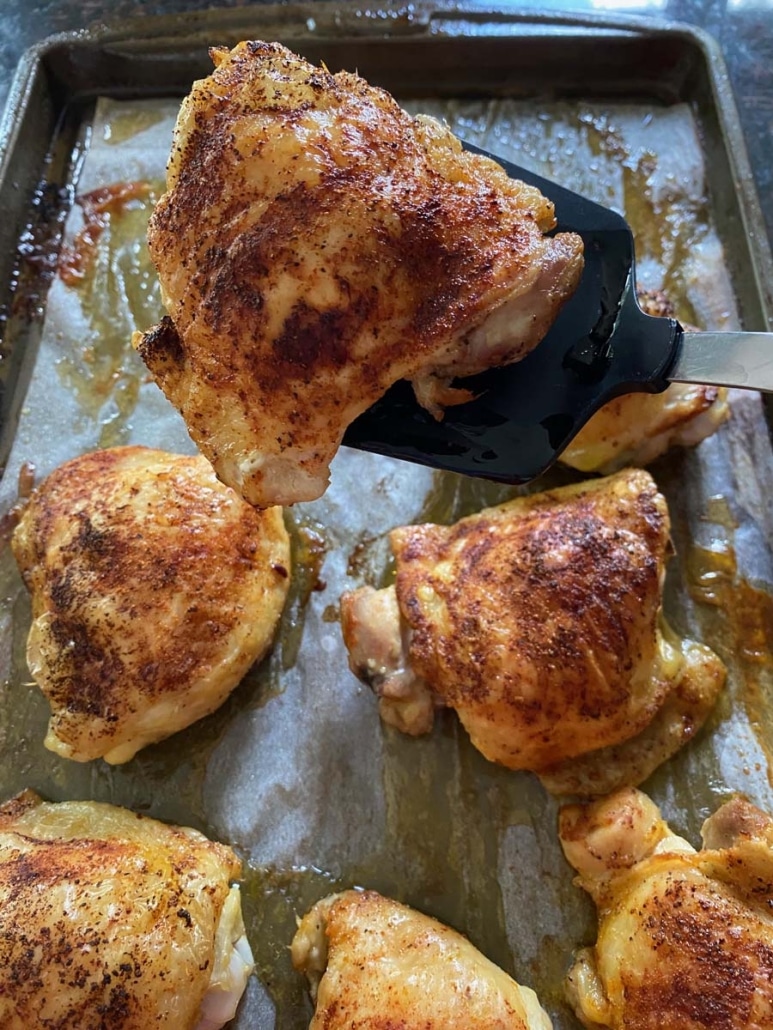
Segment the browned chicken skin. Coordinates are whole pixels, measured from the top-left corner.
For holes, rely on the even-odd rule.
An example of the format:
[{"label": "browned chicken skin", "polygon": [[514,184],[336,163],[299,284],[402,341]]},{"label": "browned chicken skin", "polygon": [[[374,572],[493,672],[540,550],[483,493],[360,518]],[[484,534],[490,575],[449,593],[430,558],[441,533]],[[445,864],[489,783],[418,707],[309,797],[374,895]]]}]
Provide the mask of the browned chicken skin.
[{"label": "browned chicken skin", "polygon": [[579,873],[578,883],[594,897],[600,915],[596,946],[581,950],[568,978],[568,993],[579,1019],[591,1030],[770,1030],[773,1020],[773,819],[739,797],[722,806],[702,827],[703,849],[697,852],[671,830],[652,801],[638,790],[627,789],[587,806],[568,806],[561,811],[559,831],[566,856]]},{"label": "browned chicken skin", "polygon": [[381,717],[409,734],[429,731],[437,705],[454,707],[477,748],[490,759],[512,768],[538,771],[553,792],[601,793],[622,783],[639,782],[695,732],[706,717],[724,680],[724,666],[707,647],[674,639],[662,620],[662,584],[670,543],[667,504],[647,472],[630,470],[604,479],[521,498],[463,519],[451,527],[427,525],[401,527],[390,534],[397,567],[396,584],[379,592],[367,587],[342,596],[342,628],[353,672],[379,694]]},{"label": "browned chicken skin", "polygon": [[155,379],[183,415],[193,439],[214,465],[220,477],[258,507],[316,498],[325,490],[330,462],[349,423],[399,379],[411,379],[419,402],[439,416],[443,406],[470,396],[449,386],[451,379],[518,360],[537,344],[578,282],[582,267],[582,241],[574,234],[543,235],[555,225],[553,205],[534,188],[512,180],[494,162],[465,152],[449,131],[434,119],[409,117],[387,93],[344,71],[332,76],[276,44],[245,41],[231,51],[213,50],[215,73],[195,85],[181,107],[168,168],[168,189],[150,220],[149,243],[170,317],[134,342]]},{"label": "browned chicken skin", "polygon": [[289,540],[280,507],[258,512],[217,479],[206,458],[177,455],[142,447],[122,447],[85,454],[57,468],[33,494],[12,539],[13,551],[32,596],[33,618],[27,649],[29,669],[53,708],[45,746],[79,762],[101,757],[112,763],[126,762],[142,747],[176,732],[215,710],[270,645],[287,594],[290,570]]},{"label": "browned chicken skin", "polygon": [[0,1027],[9,1030],[217,1030],[232,1018],[254,964],[244,932],[238,887],[231,884],[242,868],[231,848],[208,840],[196,830],[169,826],[115,806],[93,802],[46,803],[29,791],[0,807]]},{"label": "browned chicken skin", "polygon": [[309,1030],[473,1030],[550,1030],[551,1023],[532,990],[521,986],[486,958],[460,934],[425,915],[371,891],[349,891],[320,900],[301,920],[291,948],[294,967],[308,975],[316,1008]]}]

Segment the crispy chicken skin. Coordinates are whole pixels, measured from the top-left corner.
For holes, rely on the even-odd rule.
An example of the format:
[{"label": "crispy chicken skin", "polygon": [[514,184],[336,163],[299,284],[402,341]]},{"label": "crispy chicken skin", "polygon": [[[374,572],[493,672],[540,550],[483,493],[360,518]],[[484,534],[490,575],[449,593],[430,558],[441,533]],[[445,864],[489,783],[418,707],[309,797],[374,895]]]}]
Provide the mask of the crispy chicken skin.
[{"label": "crispy chicken skin", "polygon": [[396,528],[390,536],[397,567],[396,584],[379,592],[367,586],[342,596],[342,631],[353,672],[379,694],[382,719],[411,734],[430,730],[436,705],[455,708],[474,745],[489,759],[514,769],[538,771],[551,791],[595,794],[644,778],[699,728],[724,681],[725,667],[707,647],[675,639],[664,623],[661,608],[662,584],[670,546],[668,507],[648,472],[630,469],[614,476],[516,499],[464,519],[452,526],[424,525]]},{"label": "crispy chicken skin", "polygon": [[521,986],[481,954],[463,936],[431,918],[372,891],[349,891],[320,900],[302,919],[292,943],[292,964],[308,977],[316,1007],[309,1030],[475,1030],[550,1030],[551,1023],[532,990]]},{"label": "crispy chicken skin", "polygon": [[92,802],[45,803],[28,790],[0,808],[0,1025],[6,1030],[149,1030],[153,1027],[181,1030],[216,1030],[232,1018],[254,963],[244,932],[238,888],[230,883],[240,872],[240,862],[229,847],[209,841],[200,832],[167,825],[114,806]]},{"label": "crispy chicken skin", "polygon": [[207,459],[170,454],[142,447],[123,447],[86,454],[59,467],[36,489],[12,538],[13,551],[32,597],[32,621],[26,653],[31,674],[49,700],[52,711],[45,746],[65,757],[81,761],[102,757],[112,764],[128,761],[142,747],[176,732],[218,708],[254,662],[264,655],[272,640],[288,589],[290,562],[289,541],[280,508],[258,512],[217,479]]},{"label": "crispy chicken skin", "polygon": [[215,73],[195,83],[178,117],[164,194],[150,220],[148,240],[169,316],[134,343],[163,392],[182,413],[192,437],[225,481],[258,507],[314,499],[326,489],[329,464],[348,425],[400,378],[412,380],[418,401],[439,417],[444,405],[470,398],[466,391],[450,389],[450,379],[521,359],[540,340],[578,281],[583,267],[581,238],[573,234],[543,235],[555,225],[553,205],[534,188],[512,180],[492,161],[464,152],[456,138],[435,119],[409,117],[388,94],[352,74],[315,67],[276,43],[242,42],[232,50],[212,49]]},{"label": "crispy chicken skin", "polygon": [[703,848],[698,852],[670,830],[652,801],[639,791],[630,788],[587,806],[567,806],[560,813],[559,830],[566,857],[578,872],[577,883],[592,895],[600,912],[597,945],[580,951],[568,979],[568,993],[581,1022],[594,1030],[768,1030],[773,1023],[773,820],[739,797],[722,806],[702,827]]},{"label": "crispy chicken skin", "polygon": [[[674,446],[688,447],[696,445],[709,436],[730,416],[726,388],[703,385],[674,383],[660,394],[637,393],[620,396],[602,407],[585,425],[561,455],[561,462],[580,471],[610,473],[626,465],[646,465]],[[658,317],[675,317],[675,309],[662,291],[637,290],[639,304],[646,313]],[[696,327],[683,326],[689,332]]]}]

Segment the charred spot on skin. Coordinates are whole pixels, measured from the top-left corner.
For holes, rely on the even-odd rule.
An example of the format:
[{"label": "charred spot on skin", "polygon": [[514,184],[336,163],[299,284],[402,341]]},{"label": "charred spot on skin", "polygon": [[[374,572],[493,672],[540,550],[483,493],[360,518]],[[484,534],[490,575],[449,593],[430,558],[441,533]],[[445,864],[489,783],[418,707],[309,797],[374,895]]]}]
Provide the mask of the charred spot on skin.
[{"label": "charred spot on skin", "polygon": [[347,327],[351,325],[349,312],[339,309],[320,311],[301,301],[296,304],[273,343],[276,355],[283,361],[304,371],[324,365],[341,368],[348,360],[348,350],[345,341]]},{"label": "charred spot on skin", "polygon": [[70,577],[65,573],[55,572],[52,577],[52,584],[50,590],[50,597],[55,609],[59,611],[65,611],[72,606],[75,595],[75,591]]},{"label": "charred spot on skin", "polygon": [[86,556],[98,561],[115,557],[116,534],[108,530],[98,529],[87,515],[79,513],[79,526],[76,538],[71,546],[78,551],[83,551]]},{"label": "charred spot on skin", "polygon": [[172,320],[169,316],[164,316],[161,321],[142,335],[136,344],[136,350],[149,367],[167,364],[182,365],[184,361],[184,349],[182,341]]},{"label": "charred spot on skin", "polygon": [[131,1014],[132,1004],[129,994],[123,986],[117,986],[110,991],[109,999],[106,1005],[99,1006],[98,1010],[106,1022],[102,1025],[111,1026],[120,1026],[127,1022]]}]

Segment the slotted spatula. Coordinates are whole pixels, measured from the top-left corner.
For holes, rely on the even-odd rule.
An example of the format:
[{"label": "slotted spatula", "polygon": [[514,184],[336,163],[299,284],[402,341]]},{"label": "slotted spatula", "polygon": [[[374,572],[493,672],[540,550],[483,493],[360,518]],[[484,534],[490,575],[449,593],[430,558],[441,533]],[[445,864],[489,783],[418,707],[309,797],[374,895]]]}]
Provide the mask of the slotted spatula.
[{"label": "slotted spatula", "polygon": [[466,142],[464,148],[493,158],[512,176],[538,187],[555,205],[558,231],[574,231],[582,236],[585,246],[585,267],[581,283],[542,342],[521,362],[463,381],[477,396],[474,401],[449,409],[440,423],[419,406],[407,381],[400,382],[347,429],[344,444],[469,475],[510,483],[528,482],[550,467],[575,434],[602,405],[617,395],[636,391],[661,392],[673,381],[733,386],[773,392],[773,333],[685,333],[677,321],[643,314],[635,295],[633,236],[621,215]]}]

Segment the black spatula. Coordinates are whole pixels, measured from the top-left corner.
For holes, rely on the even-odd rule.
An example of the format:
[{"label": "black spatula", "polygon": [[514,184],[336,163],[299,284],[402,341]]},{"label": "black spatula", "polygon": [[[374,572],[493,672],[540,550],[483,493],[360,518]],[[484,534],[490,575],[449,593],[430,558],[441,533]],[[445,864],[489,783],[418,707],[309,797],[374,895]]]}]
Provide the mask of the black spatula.
[{"label": "black spatula", "polygon": [[595,411],[615,396],[636,391],[661,392],[673,381],[708,383],[773,391],[773,333],[684,333],[677,320],[647,316],[638,306],[635,293],[633,236],[622,216],[543,178],[467,143],[464,148],[493,158],[512,176],[537,187],[555,204],[558,231],[574,231],[584,238],[586,266],[579,286],[542,342],[521,362],[463,381],[477,396],[473,402],[449,408],[440,423],[417,404],[410,383],[400,382],[347,429],[344,444],[444,469],[510,483],[528,482],[546,470]]}]

